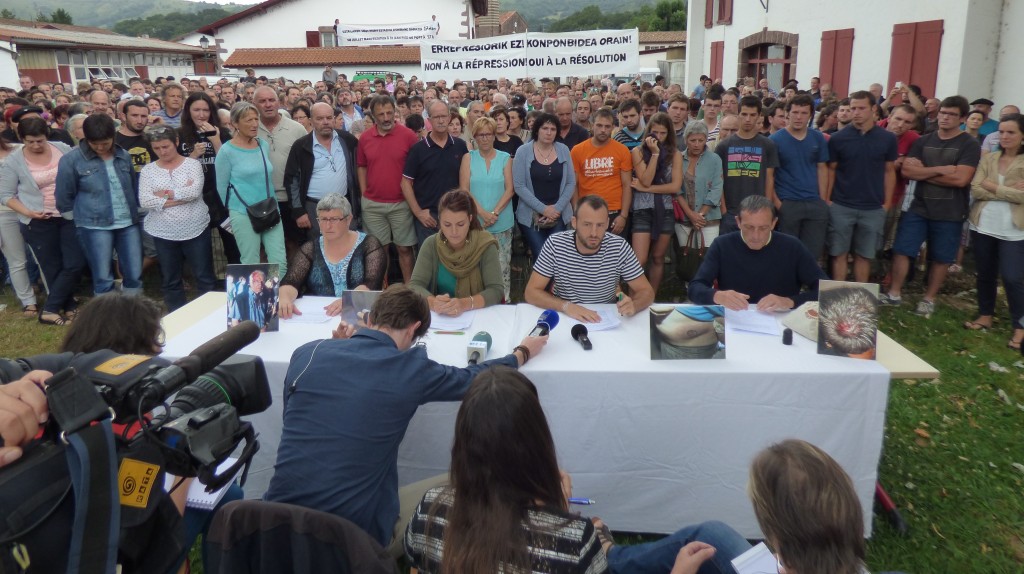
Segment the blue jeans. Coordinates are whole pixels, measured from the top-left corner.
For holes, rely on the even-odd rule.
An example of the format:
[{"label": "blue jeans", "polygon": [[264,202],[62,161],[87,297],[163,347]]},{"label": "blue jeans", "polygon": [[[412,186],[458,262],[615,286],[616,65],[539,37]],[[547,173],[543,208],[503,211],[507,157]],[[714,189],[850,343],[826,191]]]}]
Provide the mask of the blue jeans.
[{"label": "blue jeans", "polygon": [[614,545],[608,552],[608,563],[613,574],[665,574],[671,571],[679,551],[682,547],[691,542],[696,541],[707,543],[716,549],[715,555],[700,567],[699,574],[736,574],[730,562],[752,546],[738,533],[726,524],[716,521],[710,521],[686,527],[658,541],[630,546]]},{"label": "blue jeans", "polygon": [[111,264],[115,248],[118,254],[118,261],[122,277],[122,291],[127,294],[140,294],[142,290],[141,276],[142,268],[142,247],[140,225],[134,224],[124,228],[113,230],[99,230],[82,227],[77,228],[79,240],[93,276],[94,294],[99,295],[113,290],[114,278]]},{"label": "blue jeans", "polygon": [[27,224],[22,224],[20,228],[26,243],[31,249],[39,263],[47,289],[48,295],[42,309],[46,313],[59,313],[63,310],[69,312],[78,307],[73,297],[87,264],[76,235],[76,230],[73,222],[59,217],[46,219],[32,220]]},{"label": "blue jeans", "polygon": [[172,572],[176,572],[182,563],[188,559],[189,551],[200,533],[204,537],[202,545],[202,562],[205,568],[207,561],[207,536],[214,514],[229,502],[245,499],[243,489],[235,482],[230,485],[224,496],[213,510],[205,510],[186,507],[183,519],[185,530],[185,539],[187,547],[184,555]]},{"label": "blue jeans", "polygon": [[168,311],[173,311],[185,305],[187,301],[182,276],[183,263],[187,262],[196,281],[197,291],[201,294],[214,290],[216,286],[216,278],[213,270],[211,232],[207,227],[197,237],[181,241],[169,240],[153,237],[162,276],[162,290]]},{"label": "blue jeans", "polygon": [[531,225],[518,224],[524,240],[531,252],[531,261],[535,262],[544,244],[549,236],[557,232],[564,231],[568,228],[560,217],[555,226],[545,229],[536,229]]}]

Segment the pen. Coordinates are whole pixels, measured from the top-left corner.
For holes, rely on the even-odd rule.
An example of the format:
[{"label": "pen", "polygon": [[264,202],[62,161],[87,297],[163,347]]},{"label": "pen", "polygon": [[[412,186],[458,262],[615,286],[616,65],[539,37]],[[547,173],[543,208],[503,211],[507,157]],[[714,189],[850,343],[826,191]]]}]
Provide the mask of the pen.
[{"label": "pen", "polygon": [[616,300],[617,302],[621,302],[623,299],[625,295],[622,291],[618,292],[616,296]]},{"label": "pen", "polygon": [[463,335],[466,333],[462,331],[442,331],[438,330],[440,331],[434,331],[434,334],[443,335]]},{"label": "pen", "polygon": [[567,499],[570,504],[581,505],[592,505],[597,504],[595,500],[587,498],[581,498],[571,497]]}]

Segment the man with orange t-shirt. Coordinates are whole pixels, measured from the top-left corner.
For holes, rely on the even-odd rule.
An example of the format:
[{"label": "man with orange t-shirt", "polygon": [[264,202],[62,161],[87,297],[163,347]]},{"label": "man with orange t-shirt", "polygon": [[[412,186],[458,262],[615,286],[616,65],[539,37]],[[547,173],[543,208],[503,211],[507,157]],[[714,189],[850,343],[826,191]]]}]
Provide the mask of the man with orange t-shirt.
[{"label": "man with orange t-shirt", "polygon": [[614,126],[614,117],[609,109],[599,109],[591,116],[593,136],[572,148],[571,156],[577,178],[577,189],[573,197],[573,205],[579,197],[598,195],[606,201],[609,207],[610,231],[618,235],[625,235],[632,196],[631,182],[633,166],[630,153],[626,146],[610,137]]}]

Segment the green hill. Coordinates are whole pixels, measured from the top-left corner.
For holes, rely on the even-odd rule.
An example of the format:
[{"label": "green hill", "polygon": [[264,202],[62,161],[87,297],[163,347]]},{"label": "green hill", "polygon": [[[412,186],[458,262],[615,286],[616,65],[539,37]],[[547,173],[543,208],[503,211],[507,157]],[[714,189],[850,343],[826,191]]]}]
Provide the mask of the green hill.
[{"label": "green hill", "polygon": [[621,0],[563,0],[559,2],[553,2],[549,0],[501,0],[501,11],[518,11],[525,19],[530,29],[536,31],[545,31],[552,22],[566,17],[588,6],[595,6],[601,9],[601,13],[619,12],[629,10],[635,10],[643,6],[651,6],[655,5],[655,0],[634,0],[628,3]]},{"label": "green hill", "polygon": [[33,20],[41,13],[48,16],[59,7],[71,14],[75,25],[102,27],[112,29],[117,22],[127,19],[146,18],[150,16],[175,12],[192,14],[209,9],[223,9],[232,14],[249,7],[245,4],[234,4],[221,5],[205,2],[193,2],[185,0],[78,0],[71,2],[64,0],[4,0],[0,5],[20,19]]}]

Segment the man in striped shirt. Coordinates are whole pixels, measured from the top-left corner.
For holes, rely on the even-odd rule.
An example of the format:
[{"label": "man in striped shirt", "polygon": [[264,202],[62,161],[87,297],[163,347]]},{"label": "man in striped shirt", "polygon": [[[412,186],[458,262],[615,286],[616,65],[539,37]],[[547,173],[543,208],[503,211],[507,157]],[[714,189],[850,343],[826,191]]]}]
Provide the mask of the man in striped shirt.
[{"label": "man in striped shirt", "polygon": [[[645,309],[653,302],[654,292],[629,244],[621,237],[607,232],[609,225],[609,213],[607,203],[600,196],[588,195],[578,201],[572,220],[573,230],[556,233],[550,236],[540,252],[525,290],[525,300],[535,306],[557,310],[581,322],[597,322],[601,319],[596,311],[581,306],[585,304],[604,304],[617,302],[618,312],[624,316],[631,316]],[[628,294],[620,291],[620,284],[623,280],[628,286]],[[546,288],[553,281],[555,286],[550,293]]]}]

